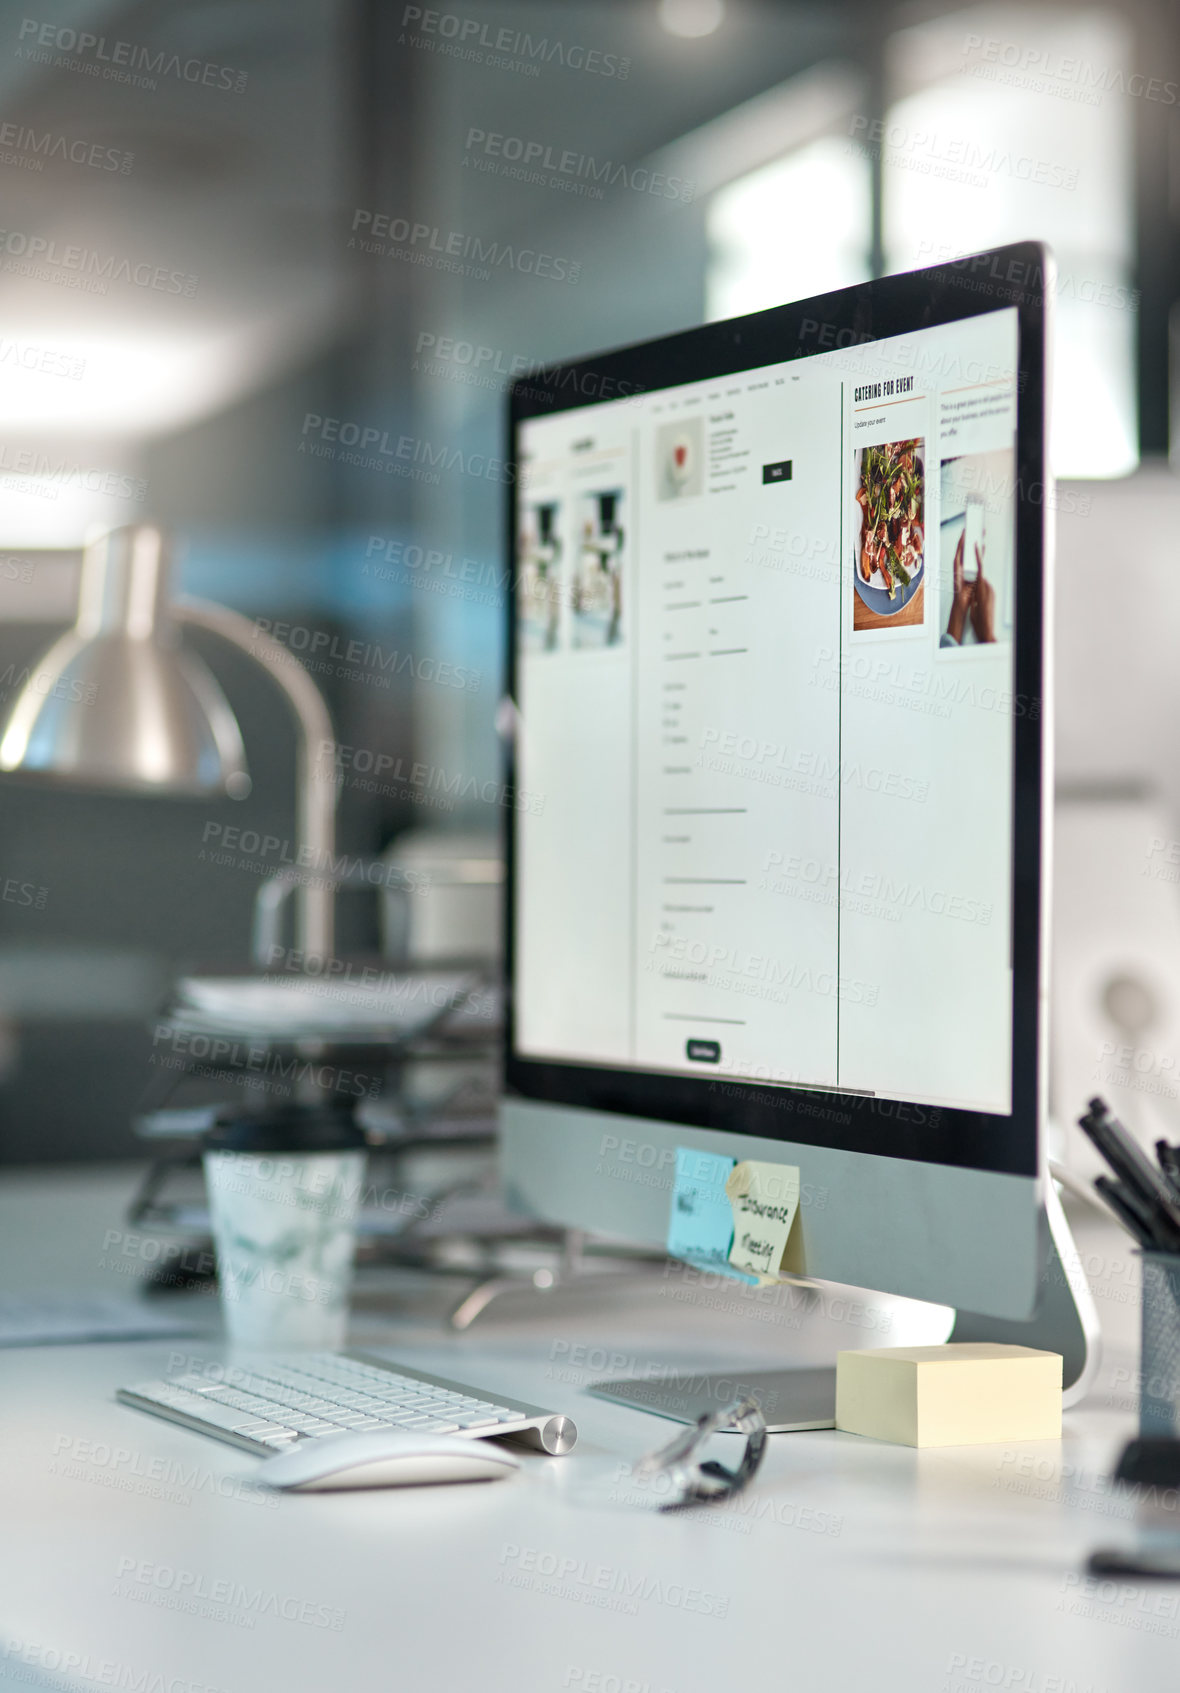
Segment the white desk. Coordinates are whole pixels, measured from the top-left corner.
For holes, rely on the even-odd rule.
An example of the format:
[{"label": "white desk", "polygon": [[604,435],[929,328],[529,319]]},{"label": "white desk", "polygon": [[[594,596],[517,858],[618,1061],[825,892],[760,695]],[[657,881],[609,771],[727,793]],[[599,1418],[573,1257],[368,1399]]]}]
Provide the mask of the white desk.
[{"label": "white desk", "polygon": [[[612,1373],[599,1355],[580,1363],[580,1345],[625,1355],[624,1374],[652,1360],[757,1364],[811,1351],[789,1305],[758,1305],[755,1319],[673,1297],[671,1281],[640,1296],[563,1294],[502,1307],[461,1338],[445,1335],[436,1321],[444,1294],[407,1283],[401,1315],[383,1322],[364,1310],[355,1340],[390,1344],[407,1361],[574,1413],[582,1438],[570,1459],[527,1458],[520,1478],[496,1485],[280,1498],[268,1505],[246,1490],[254,1459],[114,1403],[115,1387],[163,1371],[171,1351],[211,1355],[207,1343],[142,1343],[0,1352],[1,1686],[359,1693],[390,1689],[504,1693],[700,1693],[731,1687],[799,1688],[804,1693],[947,1693],[996,1687],[1048,1693],[1079,1689],[1173,1693],[1180,1631],[1180,1583],[1086,1598],[1082,1570],[1087,1551],[1127,1531],[1126,1505],[1103,1490],[1105,1475],[1134,1418],[1108,1402],[1114,1372],[1135,1365],[1127,1341],[1136,1317],[1126,1244],[1112,1232],[1091,1244],[1105,1258],[1098,1290],[1114,1341],[1095,1403],[1070,1417],[1064,1443],[917,1452],[828,1432],[776,1436],[755,1487],[733,1506],[662,1516],[578,1502],[578,1477],[606,1456],[633,1457],[668,1437],[672,1424],[584,1396],[577,1383]],[[133,1179],[127,1172],[6,1180],[0,1198],[0,1285],[95,1285],[101,1244]],[[871,1340],[856,1315],[839,1325],[841,1345]]]}]

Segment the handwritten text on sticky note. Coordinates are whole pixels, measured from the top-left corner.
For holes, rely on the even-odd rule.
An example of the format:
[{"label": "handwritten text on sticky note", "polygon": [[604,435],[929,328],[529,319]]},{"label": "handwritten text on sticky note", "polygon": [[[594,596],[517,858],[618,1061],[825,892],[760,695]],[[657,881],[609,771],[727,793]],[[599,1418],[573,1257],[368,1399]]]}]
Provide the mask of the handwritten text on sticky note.
[{"label": "handwritten text on sticky note", "polygon": [[763,1275],[772,1275],[779,1271],[799,1205],[800,1193],[800,1172],[798,1167],[745,1160],[735,1166],[727,1179],[726,1190],[732,1209],[734,1233],[728,1259],[736,1268]]}]

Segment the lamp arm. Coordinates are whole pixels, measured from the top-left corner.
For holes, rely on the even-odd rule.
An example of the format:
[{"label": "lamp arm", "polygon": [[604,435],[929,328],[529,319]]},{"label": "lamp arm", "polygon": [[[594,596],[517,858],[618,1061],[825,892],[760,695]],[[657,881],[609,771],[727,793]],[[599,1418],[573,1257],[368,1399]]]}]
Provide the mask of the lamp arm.
[{"label": "lamp arm", "polygon": [[300,850],[300,867],[306,875],[297,888],[296,936],[303,953],[325,959],[332,955],[334,944],[334,887],[329,875],[335,855],[335,817],[337,794],[334,729],[327,705],[307,670],[294,655],[239,612],[207,602],[181,598],[172,605],[176,621],[214,633],[265,669],[285,697],[297,721],[297,834]]}]

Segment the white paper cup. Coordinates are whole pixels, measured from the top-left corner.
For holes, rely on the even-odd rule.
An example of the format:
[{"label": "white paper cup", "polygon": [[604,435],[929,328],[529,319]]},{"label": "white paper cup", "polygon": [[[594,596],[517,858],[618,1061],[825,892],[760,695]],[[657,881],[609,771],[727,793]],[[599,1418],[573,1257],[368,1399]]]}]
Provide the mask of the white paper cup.
[{"label": "white paper cup", "polygon": [[365,1151],[257,1154],[231,1151],[205,1152],[204,1169],[217,1258],[221,1303],[228,1340],[235,1347],[268,1350],[336,1350],[344,1343],[352,1276],[356,1217],[365,1173]]}]

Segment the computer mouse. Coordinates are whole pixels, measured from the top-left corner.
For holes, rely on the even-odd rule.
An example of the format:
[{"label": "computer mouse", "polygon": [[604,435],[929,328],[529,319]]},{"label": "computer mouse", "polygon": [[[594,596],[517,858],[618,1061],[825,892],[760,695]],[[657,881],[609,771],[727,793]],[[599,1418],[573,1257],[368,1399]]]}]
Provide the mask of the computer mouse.
[{"label": "computer mouse", "polygon": [[257,1472],[258,1479],[273,1488],[299,1492],[504,1479],[521,1466],[514,1456],[485,1440],[389,1430],[318,1436],[264,1460]]}]

